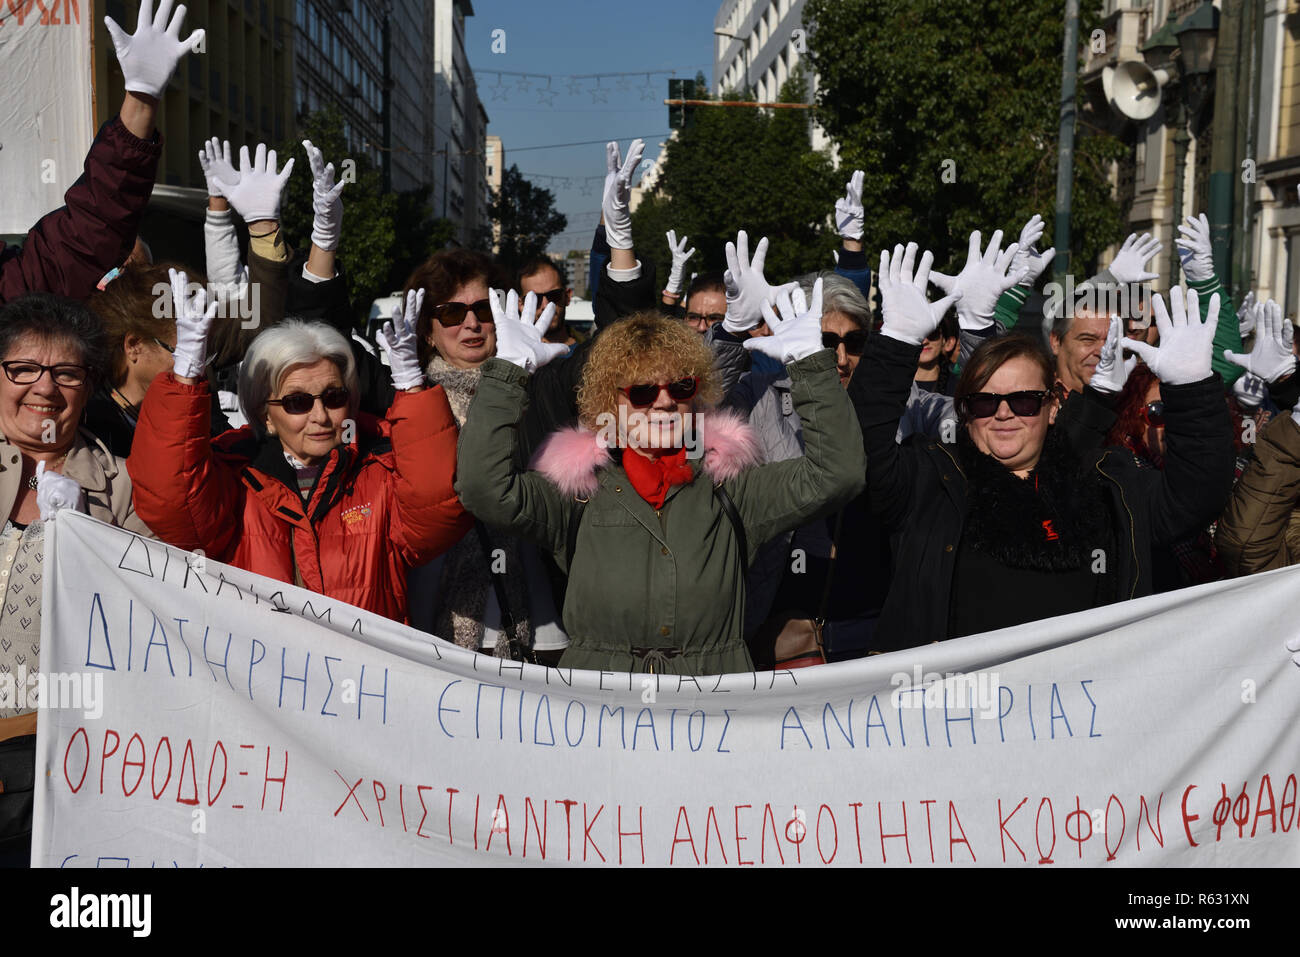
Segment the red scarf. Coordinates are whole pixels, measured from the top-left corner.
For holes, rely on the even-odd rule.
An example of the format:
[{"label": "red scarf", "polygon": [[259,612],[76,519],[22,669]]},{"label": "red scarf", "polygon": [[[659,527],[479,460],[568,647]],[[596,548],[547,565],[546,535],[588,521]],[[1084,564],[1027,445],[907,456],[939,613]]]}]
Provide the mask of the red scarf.
[{"label": "red scarf", "polygon": [[686,449],[682,447],[673,453],[652,458],[648,458],[630,449],[626,450],[623,456],[623,466],[630,482],[639,495],[656,510],[661,509],[672,487],[691,482],[695,473],[686,460]]}]

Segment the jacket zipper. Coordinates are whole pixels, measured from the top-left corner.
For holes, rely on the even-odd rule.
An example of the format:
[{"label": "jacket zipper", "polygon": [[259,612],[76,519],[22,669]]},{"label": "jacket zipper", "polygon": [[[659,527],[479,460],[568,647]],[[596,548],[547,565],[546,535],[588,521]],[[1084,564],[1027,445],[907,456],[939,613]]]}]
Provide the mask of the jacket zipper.
[{"label": "jacket zipper", "polygon": [[1119,482],[1105,472],[1101,466],[1110,452],[1106,452],[1096,463],[1095,467],[1100,474],[1115,485],[1119,492],[1120,497],[1129,519],[1130,542],[1135,568],[1135,574],[1130,591],[1130,600],[1135,596],[1137,583],[1140,578],[1140,566],[1134,534],[1134,520],[1131,510],[1128,505],[1122,486]]}]

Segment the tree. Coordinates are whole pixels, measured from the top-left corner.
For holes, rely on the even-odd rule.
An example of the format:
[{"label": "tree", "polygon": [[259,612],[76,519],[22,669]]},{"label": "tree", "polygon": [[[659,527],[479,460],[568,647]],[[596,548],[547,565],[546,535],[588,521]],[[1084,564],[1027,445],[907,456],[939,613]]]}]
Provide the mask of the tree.
[{"label": "tree", "polygon": [[[808,134],[809,111],[713,106],[693,108],[685,129],[667,145],[660,178],[653,193],[644,199],[633,218],[634,243],[662,266],[661,281],[666,281],[670,261],[664,235],[670,229],[687,236],[698,252],[687,265],[700,273],[725,269],[725,244],[744,228],[751,238],[751,247],[764,235],[770,240],[767,275],[784,280],[796,274],[832,267],[837,237],[829,221],[842,185],[827,154],[810,149]],[[806,98],[806,83],[798,71],[781,89],[780,102],[803,102]],[[740,93],[726,93],[724,99],[741,99]]]},{"label": "tree", "polygon": [[567,217],[554,209],[555,198],[553,192],[535,186],[523,177],[515,164],[504,172],[500,189],[495,192],[490,208],[490,218],[500,227],[498,260],[511,273],[530,257],[544,254],[552,237],[564,231],[567,225]]},{"label": "tree", "polygon": [[[808,0],[803,15],[810,29],[808,54],[818,75],[817,120],[840,145],[844,170],[863,169],[867,249],[874,250],[913,240],[935,251],[936,265],[955,272],[964,260],[970,231],[1004,229],[1012,243],[1023,224],[1035,211],[1048,220],[1046,237],[1052,235],[1057,163],[1062,21],[1059,0]],[[1072,211],[1072,262],[1087,268],[1124,233],[1124,212],[1113,199],[1109,166],[1126,149],[1119,140],[1101,131],[1076,138]],[[1092,10],[1082,18],[1080,35],[1087,37],[1097,18]]]}]

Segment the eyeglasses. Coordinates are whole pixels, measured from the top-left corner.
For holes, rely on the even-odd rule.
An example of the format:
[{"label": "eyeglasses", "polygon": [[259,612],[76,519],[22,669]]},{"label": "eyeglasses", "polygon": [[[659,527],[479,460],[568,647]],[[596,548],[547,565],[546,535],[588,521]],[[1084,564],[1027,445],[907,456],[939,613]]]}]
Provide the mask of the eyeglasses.
[{"label": "eyeglasses", "polygon": [[351,394],[347,389],[340,387],[332,387],[317,395],[311,395],[304,392],[291,393],[277,400],[268,400],[268,404],[281,406],[286,413],[293,415],[302,415],[311,412],[315,405],[316,400],[320,399],[326,409],[338,409],[346,407],[351,402]]},{"label": "eyeglasses", "polygon": [[27,385],[36,383],[45,372],[49,372],[53,382],[57,385],[67,387],[78,387],[84,384],[90,373],[88,367],[72,364],[63,364],[48,366],[24,360],[0,362],[8,379],[14,384]]},{"label": "eyeglasses", "polygon": [[[562,303],[566,289],[562,288],[558,288],[547,292],[537,292],[533,293],[537,296],[539,310],[543,308],[542,303],[543,299],[559,307]],[[522,301],[526,294],[521,292],[520,299]]]},{"label": "eyeglasses", "polygon": [[170,354],[174,356],[175,354],[175,348],[169,345],[156,337],[152,340],[159,346],[166,350]]},{"label": "eyeglasses", "polygon": [[859,356],[863,353],[867,339],[868,333],[863,330],[854,330],[841,337],[834,333],[824,331],[821,335],[823,347],[835,351],[842,342],[848,355]]},{"label": "eyeglasses", "polygon": [[618,388],[628,399],[632,406],[639,409],[651,406],[658,398],[662,390],[666,390],[671,398],[676,401],[686,401],[695,396],[698,390],[699,382],[698,377],[687,377],[671,383],[641,384]]},{"label": "eyeglasses", "polygon": [[1038,391],[1021,391],[1009,394],[977,393],[966,395],[957,400],[959,409],[963,415],[972,418],[988,418],[994,416],[1004,400],[1014,415],[1025,417],[1032,417],[1040,414],[1043,403],[1052,393],[1046,389]]},{"label": "eyeglasses", "polygon": [[704,322],[710,325],[723,321],[725,318],[725,313],[718,313],[704,314],[696,312],[688,312],[685,317],[687,322],[696,323]]},{"label": "eyeglasses", "polygon": [[1142,414],[1147,423],[1155,427],[1159,427],[1164,426],[1164,408],[1163,401],[1159,400],[1155,400],[1146,404],[1142,410]]},{"label": "eyeglasses", "polygon": [[444,328],[453,328],[463,323],[468,313],[472,311],[480,323],[491,324],[494,320],[489,300],[483,299],[471,304],[455,302],[438,305],[432,309],[431,314]]}]

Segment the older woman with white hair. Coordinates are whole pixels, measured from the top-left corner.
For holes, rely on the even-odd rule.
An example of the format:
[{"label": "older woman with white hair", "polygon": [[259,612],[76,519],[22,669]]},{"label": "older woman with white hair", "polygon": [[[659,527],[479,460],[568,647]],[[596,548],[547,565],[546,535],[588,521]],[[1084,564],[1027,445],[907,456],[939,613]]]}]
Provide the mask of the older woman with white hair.
[{"label": "older woman with white hair", "polygon": [[128,467],[134,483],[136,508],[147,524],[169,544],[315,591],[402,622],[407,618],[406,571],[451,548],[473,524],[452,490],[458,432],[445,394],[439,385],[426,389],[417,358],[415,323],[423,296],[412,292],[379,337],[389,357],[397,394],[384,421],[359,413],[357,375],[352,350],[341,334],[324,324],[289,320],[257,336],[246,354],[240,374],[239,395],[250,425],[208,440],[209,389],[201,374],[215,307],[207,309],[202,292],[186,298],[184,274],[172,275],[178,319],[173,371],[159,375],[145,397]]}]

